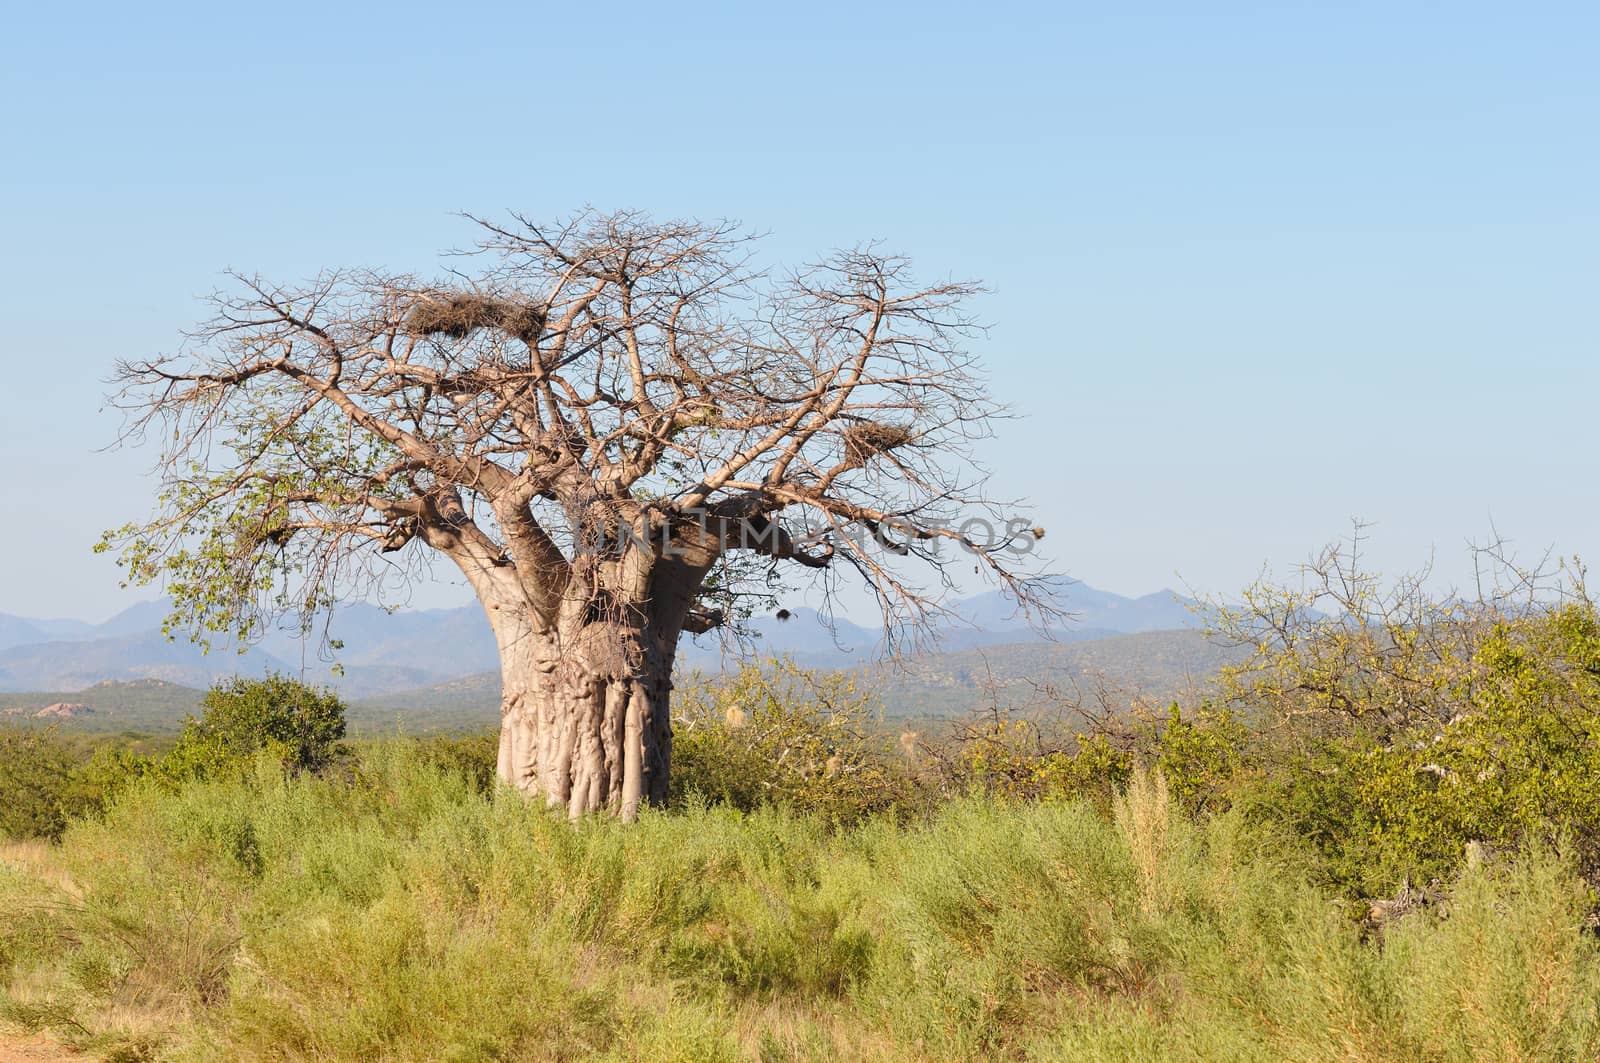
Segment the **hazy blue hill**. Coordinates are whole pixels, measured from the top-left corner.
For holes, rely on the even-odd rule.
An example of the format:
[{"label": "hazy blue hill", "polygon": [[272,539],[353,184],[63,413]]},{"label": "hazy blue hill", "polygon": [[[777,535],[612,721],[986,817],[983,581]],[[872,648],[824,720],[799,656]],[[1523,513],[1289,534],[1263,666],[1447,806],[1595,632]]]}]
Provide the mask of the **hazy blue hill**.
[{"label": "hazy blue hill", "polygon": [[1165,589],[1132,599],[1097,590],[1082,584],[1075,584],[1066,593],[1066,607],[1076,623],[1086,626],[1131,633],[1198,628],[1202,622],[1193,610],[1195,602],[1170,589]]},{"label": "hazy blue hill", "polygon": [[146,633],[159,629],[168,610],[167,604],[161,600],[134,604],[100,625],[74,619],[46,619],[0,614],[0,651],[16,646],[62,641],[86,641],[102,638]]},{"label": "hazy blue hill", "polygon": [[1109,638],[1126,632],[1111,628],[1070,626],[1063,628],[1051,628],[1041,631],[1025,626],[994,628],[946,625],[940,628],[937,635],[938,649],[948,652],[1025,642],[1047,642],[1064,643]]},{"label": "hazy blue hill", "polygon": [[[949,616],[936,626],[938,649],[949,652],[988,646],[1044,641],[1063,643],[1103,639],[1122,634],[1198,628],[1199,620],[1191,609],[1192,601],[1167,589],[1133,599],[1064,580],[1054,596],[1054,604],[1068,614],[1040,630],[1043,617],[1024,615],[1004,592],[992,591],[954,602]],[[758,656],[785,654],[807,664],[829,667],[846,667],[870,663],[882,656],[882,634],[836,617],[830,630],[816,610],[796,607],[785,622],[769,614],[753,618],[752,625],[756,635],[747,645]],[[692,667],[715,668],[729,660],[715,636],[702,636],[685,642],[681,660]]]},{"label": "hazy blue hill", "polygon": [[426,687],[361,700],[351,705],[350,720],[357,730],[392,730],[397,727],[409,733],[479,730],[499,726],[501,685],[498,670],[456,678]]},{"label": "hazy blue hill", "polygon": [[8,649],[14,646],[48,641],[49,637],[34,622],[18,617],[0,613],[0,650]]},{"label": "hazy blue hill", "polygon": [[[354,676],[360,670],[371,678],[377,669],[391,667],[440,677],[465,674],[498,667],[498,657],[492,634],[482,608],[475,604],[452,609],[390,611],[367,603],[355,603],[338,609],[327,626],[326,636],[342,641],[344,647],[333,656],[346,667],[347,675]],[[275,629],[260,645],[269,652],[297,665],[303,659],[310,665],[322,656],[320,646],[324,633],[319,627],[305,645],[295,630]]]},{"label": "hazy blue hill", "polygon": [[[345,665],[343,675],[336,675],[328,669],[307,669],[303,675],[304,681],[334,687],[347,699],[371,698],[439,682],[439,673],[428,669],[407,667],[397,664]],[[302,675],[297,671],[290,671],[291,675]]]},{"label": "hazy blue hill", "polygon": [[201,688],[221,677],[235,674],[258,675],[268,670],[289,671],[289,664],[257,649],[241,655],[225,651],[208,653],[186,640],[169,641],[157,631],[140,634],[80,641],[56,641],[15,646],[0,652],[0,689],[15,691],[78,691],[104,680],[157,679]]},{"label": "hazy blue hill", "polygon": [[[1052,605],[1065,612],[1066,618],[1049,624],[1050,630],[1070,634],[1076,632],[1099,632],[1131,633],[1199,627],[1199,621],[1192,609],[1194,602],[1169,588],[1134,598],[1096,589],[1083,583],[1061,580],[1050,597]],[[1029,632],[1029,618],[1018,611],[1016,603],[1001,591],[991,591],[965,599],[960,604],[961,617],[970,624],[989,632]]]},{"label": "hazy blue hill", "polygon": [[800,661],[831,666],[842,666],[870,659],[877,651],[880,634],[840,618],[834,618],[831,630],[817,610],[800,607],[791,610],[788,619],[780,620],[773,614],[752,617],[752,636],[742,644],[725,648],[721,639],[713,633],[684,640],[680,653],[680,663],[688,667],[716,669],[737,658],[741,649],[757,657],[789,655]]},{"label": "hazy blue hill", "polygon": [[45,634],[47,640],[75,640],[95,637],[97,626],[77,619],[47,619],[29,618],[28,622]]},{"label": "hazy blue hill", "polygon": [[1101,682],[1120,704],[1137,700],[1154,706],[1198,691],[1227,664],[1240,658],[1242,651],[1209,640],[1200,630],[1187,629],[1143,632],[1098,639],[1056,643],[1034,642],[994,645],[952,652],[914,656],[864,669],[891,713],[912,716],[955,716],[993,701],[1014,707],[1039,702],[1043,688],[1054,688],[1064,694],[1091,695]]},{"label": "hazy blue hill", "polygon": [[[357,602],[337,609],[326,632],[320,628],[304,641],[294,629],[275,630],[242,657],[221,644],[208,656],[180,635],[170,642],[158,633],[169,604],[158,600],[134,604],[101,625],[0,615],[0,690],[76,691],[103,680],[157,678],[200,688],[231,674],[258,675],[271,669],[337,688],[345,698],[390,706],[435,692],[449,705],[493,706],[499,695],[482,693],[475,677],[498,670],[496,647],[481,608],[475,603],[452,609],[391,611]],[[1131,599],[1063,579],[1057,589],[1057,604],[1068,613],[1066,620],[1041,633],[998,591],[951,603],[952,618],[937,628],[937,649],[944,656],[1021,645],[1053,646],[1103,641],[1122,634],[1193,628],[1197,622],[1184,599],[1168,590]],[[772,614],[754,617],[750,637],[727,648],[715,636],[684,640],[682,667],[714,672],[737,664],[743,653],[757,658],[785,654],[808,666],[824,668],[869,667],[884,657],[881,632],[837,617],[830,627],[815,610],[799,607],[783,620]],[[323,641],[324,635],[343,644],[335,653]]]},{"label": "hazy blue hill", "polygon": [[170,611],[170,604],[164,599],[135,603],[94,628],[91,637],[96,638],[117,637],[143,634],[153,631],[159,631]]}]

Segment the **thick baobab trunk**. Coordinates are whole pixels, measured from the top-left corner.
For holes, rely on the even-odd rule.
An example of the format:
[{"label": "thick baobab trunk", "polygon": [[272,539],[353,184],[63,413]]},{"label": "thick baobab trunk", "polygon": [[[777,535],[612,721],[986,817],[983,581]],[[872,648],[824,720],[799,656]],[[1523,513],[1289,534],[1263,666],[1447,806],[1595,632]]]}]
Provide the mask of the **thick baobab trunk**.
[{"label": "thick baobab trunk", "polygon": [[[668,797],[671,748],[670,692],[673,662],[695,593],[717,555],[717,541],[696,524],[676,534],[669,550],[640,533],[615,554],[583,556],[573,563],[531,555],[507,565],[500,555],[462,549],[453,556],[476,589],[497,639],[502,669],[502,722],[497,765],[497,776],[523,793],[542,796],[574,817],[605,808],[631,822],[642,803],[663,804]],[[542,589],[533,579],[542,565],[556,573]]]},{"label": "thick baobab trunk", "polygon": [[595,809],[614,809],[626,821],[634,818],[641,803],[661,803],[667,799],[671,741],[670,708],[672,649],[644,628],[609,620],[592,620],[572,629],[543,634],[521,619],[506,617],[497,625],[502,661],[502,720],[497,771],[500,778],[526,793],[543,795],[552,806],[564,806],[573,818]]}]

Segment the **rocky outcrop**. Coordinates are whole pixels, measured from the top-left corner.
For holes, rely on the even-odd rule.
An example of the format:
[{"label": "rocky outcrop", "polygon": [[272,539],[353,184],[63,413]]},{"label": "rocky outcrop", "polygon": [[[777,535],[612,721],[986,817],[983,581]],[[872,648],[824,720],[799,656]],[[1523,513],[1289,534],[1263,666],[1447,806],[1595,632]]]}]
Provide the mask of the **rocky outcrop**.
[{"label": "rocky outcrop", "polygon": [[80,703],[58,702],[33,712],[32,717],[38,719],[70,719],[92,714],[97,710],[88,705]]}]

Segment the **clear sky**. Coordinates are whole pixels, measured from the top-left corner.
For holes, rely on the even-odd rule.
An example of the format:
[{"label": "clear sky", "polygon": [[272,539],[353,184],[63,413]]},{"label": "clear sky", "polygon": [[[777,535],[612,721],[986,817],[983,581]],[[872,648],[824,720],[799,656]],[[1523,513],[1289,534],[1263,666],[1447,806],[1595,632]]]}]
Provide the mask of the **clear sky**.
[{"label": "clear sky", "polygon": [[770,233],[770,256],[794,263],[871,236],[913,256],[927,273],[982,277],[995,291],[981,306],[994,389],[1018,414],[988,451],[1000,493],[1029,497],[1058,570],[1123,594],[1180,584],[1225,593],[1269,563],[1284,569],[1359,516],[1375,522],[1371,555],[1384,569],[1408,569],[1437,547],[1443,568],[1465,572],[1464,542],[1496,526],[1523,547],[1600,555],[1600,284],[1600,8],[1593,4],[853,4],[727,5],[11,5],[0,38],[0,322],[4,327],[0,612],[100,618],[127,603],[111,563],[88,552],[99,531],[147,511],[149,453],[99,453],[118,427],[99,407],[113,358],[171,349],[227,266],[292,280],[331,264],[432,270],[436,251],[471,239],[453,210],[559,215],[585,204],[739,220]]}]

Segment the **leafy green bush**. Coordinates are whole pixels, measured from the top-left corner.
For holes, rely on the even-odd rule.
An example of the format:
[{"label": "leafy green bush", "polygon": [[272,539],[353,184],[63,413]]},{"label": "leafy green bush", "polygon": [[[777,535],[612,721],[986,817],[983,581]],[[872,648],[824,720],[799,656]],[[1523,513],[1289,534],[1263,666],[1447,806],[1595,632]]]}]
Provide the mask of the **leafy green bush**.
[{"label": "leafy green bush", "polygon": [[290,772],[315,772],[328,768],[339,751],[338,743],[346,734],[345,705],[332,691],[313,688],[284,676],[273,675],[261,680],[238,678],[213,686],[204,697],[202,717],[188,720],[175,748],[161,761],[161,773],[170,780],[181,781],[238,771],[262,755],[278,760]]},{"label": "leafy green bush", "polygon": [[1590,880],[1600,885],[1600,613],[1586,591],[1581,565],[1564,566],[1555,572],[1523,571],[1491,555],[1479,596],[1431,598],[1420,575],[1387,582],[1357,566],[1356,541],[1347,549],[1331,547],[1307,564],[1300,587],[1253,586],[1240,607],[1214,605],[1215,632],[1254,651],[1246,661],[1223,672],[1219,697],[1245,726],[1228,737],[1239,747],[1231,762],[1221,748],[1209,754],[1223,770],[1222,801],[1242,800],[1259,821],[1274,821],[1316,843],[1331,881],[1353,896],[1389,895],[1404,886],[1451,878],[1473,855],[1492,857],[1563,839]]},{"label": "leafy green bush", "polygon": [[1572,606],[1498,623],[1474,650],[1470,668],[1452,687],[1453,716],[1442,724],[1416,724],[1383,741],[1369,735],[1315,743],[1258,783],[1257,807],[1317,841],[1327,855],[1331,876],[1353,892],[1371,895],[1393,892],[1401,882],[1448,878],[1466,862],[1470,850],[1482,853],[1508,852],[1565,838],[1590,879],[1600,883],[1600,618],[1590,606]]},{"label": "leafy green bush", "polygon": [[458,773],[468,780],[480,793],[488,793],[493,789],[497,775],[497,761],[499,746],[498,732],[489,731],[462,735],[438,735],[417,739],[417,748],[423,761],[449,772]]},{"label": "leafy green bush", "polygon": [[732,676],[710,681],[699,677],[679,688],[674,697],[673,789],[677,795],[745,810],[780,805],[824,817],[836,823],[850,823],[877,812],[913,806],[919,797],[904,753],[888,738],[878,700],[848,675],[809,670],[782,659],[744,666]]},{"label": "leafy green bush", "polygon": [[1255,763],[1254,734],[1232,711],[1204,706],[1187,714],[1174,702],[1165,719],[1153,719],[1125,709],[1120,716],[1097,713],[1086,717],[1077,706],[1045,706],[1025,715],[993,706],[956,725],[947,741],[937,749],[930,782],[947,795],[979,792],[992,796],[1026,800],[1088,798],[1106,809],[1143,763],[1161,771],[1174,798],[1190,813],[1226,811],[1233,791]]},{"label": "leafy green bush", "polygon": [[94,744],[80,738],[67,738],[54,728],[39,729],[0,724],[0,837],[58,839],[72,819],[101,811],[116,793],[149,770],[148,759],[108,744]]},{"label": "leafy green bush", "polygon": [[946,796],[976,793],[1009,799],[1032,800],[1088,797],[1104,803],[1131,777],[1136,757],[1132,734],[1076,733],[1058,717],[1044,714],[1022,716],[992,708],[956,725],[949,739],[935,749],[931,781]]},{"label": "leafy green bush", "polygon": [[1154,738],[1152,760],[1170,785],[1173,796],[1192,814],[1224,811],[1231,805],[1233,792],[1254,766],[1259,754],[1251,731],[1232,710],[1204,706],[1186,716],[1175,702],[1165,723]]},{"label": "leafy green bush", "polygon": [[1162,771],[1173,798],[1191,815],[1217,814],[1239,804],[1256,824],[1288,830],[1314,843],[1325,880],[1351,898],[1387,897],[1406,887],[1453,878],[1470,860],[1562,842],[1589,880],[1600,887],[1600,615],[1578,580],[1555,593],[1523,601],[1433,602],[1405,580],[1392,592],[1324,557],[1327,570],[1305,591],[1253,588],[1242,610],[1219,609],[1224,634],[1254,643],[1254,656],[1225,674],[1216,699],[1187,710],[1174,705],[1165,720],[1086,716],[1071,704],[1026,715],[993,710],[959,725],[937,760],[933,782],[946,794],[976,791],[1016,799],[1088,797],[1104,805],[1142,762]]},{"label": "leafy green bush", "polygon": [[72,813],[71,779],[77,758],[53,730],[37,730],[13,726],[0,726],[0,834],[18,838],[59,837]]}]

